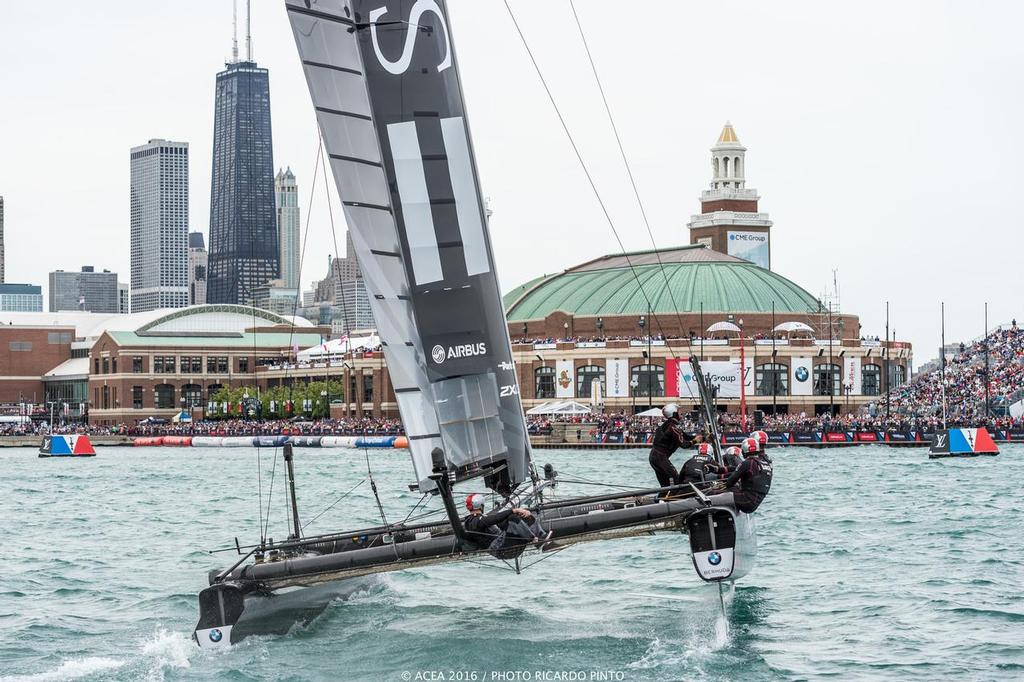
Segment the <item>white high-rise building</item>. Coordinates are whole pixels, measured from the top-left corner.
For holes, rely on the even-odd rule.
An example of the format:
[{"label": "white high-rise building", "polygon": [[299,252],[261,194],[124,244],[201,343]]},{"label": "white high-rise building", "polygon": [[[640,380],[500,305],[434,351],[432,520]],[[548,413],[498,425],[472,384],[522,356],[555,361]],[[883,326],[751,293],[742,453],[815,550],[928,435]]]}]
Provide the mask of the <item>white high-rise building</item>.
[{"label": "white high-rise building", "polygon": [[128,314],[131,312],[130,303],[130,286],[126,283],[118,282],[117,286],[118,292],[118,302],[119,308],[118,312],[121,314]]},{"label": "white high-rise building", "polygon": [[300,212],[296,179],[289,166],[284,172],[279,170],[275,178],[275,201],[279,240],[280,277],[286,288],[299,289],[300,267]]},{"label": "white high-rise building", "polygon": [[143,312],[159,308],[186,307],[189,303],[188,241],[189,207],[188,185],[189,169],[188,143],[154,139],[131,150],[131,269],[130,288],[132,312]]}]

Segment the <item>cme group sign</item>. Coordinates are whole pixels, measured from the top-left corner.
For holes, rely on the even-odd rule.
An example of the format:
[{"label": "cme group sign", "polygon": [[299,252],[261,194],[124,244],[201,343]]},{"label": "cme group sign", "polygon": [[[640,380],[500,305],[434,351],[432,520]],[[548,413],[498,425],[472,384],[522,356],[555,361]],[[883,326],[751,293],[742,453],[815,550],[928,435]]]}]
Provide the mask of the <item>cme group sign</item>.
[{"label": "cme group sign", "polygon": [[739,231],[729,231],[727,235],[728,241],[727,254],[731,255],[751,262],[765,269],[769,269],[769,237],[767,232]]}]

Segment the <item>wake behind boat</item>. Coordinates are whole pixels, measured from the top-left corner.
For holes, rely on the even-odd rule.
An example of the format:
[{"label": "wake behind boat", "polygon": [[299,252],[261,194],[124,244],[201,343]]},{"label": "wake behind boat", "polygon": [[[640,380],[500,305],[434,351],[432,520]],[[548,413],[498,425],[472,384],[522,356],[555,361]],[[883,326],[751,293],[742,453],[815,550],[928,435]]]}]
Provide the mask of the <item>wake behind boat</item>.
[{"label": "wake behind boat", "polygon": [[[292,446],[283,448],[291,496],[289,538],[281,543],[262,538],[232,566],[209,574],[210,586],[200,593],[200,618],[193,635],[200,646],[224,646],[260,630],[275,608],[293,615],[362,587],[370,576],[384,572],[486,558],[520,573],[546,550],[559,552],[578,543],[665,532],[687,532],[697,574],[709,583],[739,579],[751,569],[757,552],[753,518],[737,510],[733,496],[719,484],[678,484],[557,500],[550,495],[559,478],[549,466],[541,477],[533,463],[458,74],[451,31],[444,0],[314,3],[304,0],[285,2],[322,135],[361,267],[408,439],[415,479],[409,488],[438,497],[445,507],[437,518],[393,525],[382,518],[382,525],[303,538],[295,492]],[[499,510],[517,510],[551,533],[542,542],[481,546],[460,518],[454,486],[469,481],[492,490]],[[716,414],[707,385],[700,381],[702,405],[716,460],[722,462]],[[696,376],[703,377],[697,358],[689,358]]]}]

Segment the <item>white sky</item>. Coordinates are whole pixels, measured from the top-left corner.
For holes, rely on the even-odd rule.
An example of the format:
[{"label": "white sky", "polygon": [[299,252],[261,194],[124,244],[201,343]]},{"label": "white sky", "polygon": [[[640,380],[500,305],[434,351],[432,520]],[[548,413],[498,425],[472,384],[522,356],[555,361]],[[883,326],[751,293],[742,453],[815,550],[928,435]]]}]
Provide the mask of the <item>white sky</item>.
[{"label": "white sky", "polygon": [[[947,303],[947,340],[976,337],[983,331],[982,302],[988,299],[992,324],[1020,316],[1021,211],[1014,209],[1021,182],[1024,104],[1020,82],[1024,4],[947,2],[777,3],[577,0],[577,6],[636,175],[659,248],[688,242],[685,225],[710,179],[710,148],[727,118],[747,148],[747,180],[773,221],[773,268],[819,296],[838,269],[844,311],[860,314],[865,334],[884,334],[884,301],[890,300],[894,330],[916,345],[918,365],[936,354],[940,299]],[[214,77],[230,52],[231,0],[132,0],[0,3],[0,193],[5,197],[7,280],[46,284],[47,272],[90,264],[129,276],[129,148],[157,136],[191,143],[191,227],[207,233]],[[618,249],[499,0],[450,0],[450,12],[484,190],[495,212],[491,226],[503,289]],[[512,5],[593,171],[628,249],[649,247],[566,0],[512,0]],[[275,166],[290,165],[298,177],[304,223],[318,134],[282,0],[253,1],[254,58],[270,70]],[[322,277],[332,246],[322,178],[314,201],[303,283]]]}]

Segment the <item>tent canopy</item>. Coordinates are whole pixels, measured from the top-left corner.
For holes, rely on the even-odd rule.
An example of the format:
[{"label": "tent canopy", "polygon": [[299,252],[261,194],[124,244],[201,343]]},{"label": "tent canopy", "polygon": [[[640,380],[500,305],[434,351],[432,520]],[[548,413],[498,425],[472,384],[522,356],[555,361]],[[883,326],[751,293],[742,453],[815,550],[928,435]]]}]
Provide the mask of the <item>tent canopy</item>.
[{"label": "tent canopy", "polygon": [[726,331],[739,333],[742,330],[738,326],[732,323],[723,321],[712,324],[706,331],[710,332]]},{"label": "tent canopy", "polygon": [[374,333],[368,336],[354,337],[346,336],[328,341],[299,352],[297,358],[299,362],[308,362],[332,359],[342,359],[345,354],[354,351],[378,348],[381,344],[380,337]]},{"label": "tent canopy", "polygon": [[636,414],[635,416],[640,417],[659,417],[663,416],[662,408],[652,408]]},{"label": "tent canopy", "polygon": [[578,415],[591,414],[591,408],[581,403],[574,401],[549,401],[528,410],[526,414],[535,415]]},{"label": "tent canopy", "polygon": [[781,323],[774,327],[774,331],[787,332],[797,332],[795,331],[813,333],[813,328],[806,324],[798,321],[790,321]]}]

